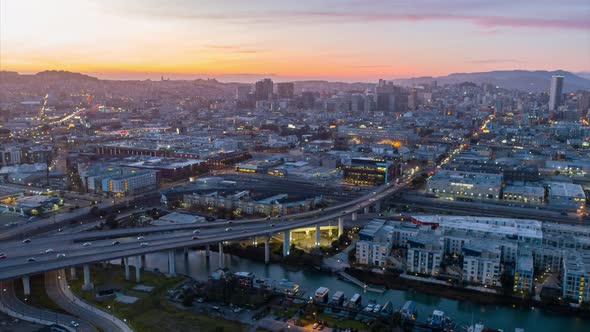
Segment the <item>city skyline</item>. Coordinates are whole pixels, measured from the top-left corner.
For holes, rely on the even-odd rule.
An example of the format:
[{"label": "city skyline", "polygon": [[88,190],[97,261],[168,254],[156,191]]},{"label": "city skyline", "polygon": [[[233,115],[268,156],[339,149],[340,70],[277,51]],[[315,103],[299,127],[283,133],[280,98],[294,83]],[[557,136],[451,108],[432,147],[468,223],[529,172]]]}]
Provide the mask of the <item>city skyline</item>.
[{"label": "city skyline", "polygon": [[407,2],[305,1],[289,4],[265,1],[243,3],[236,1],[222,3],[177,1],[168,6],[158,1],[137,2],[55,1],[50,3],[29,0],[16,2],[2,2],[0,34],[3,46],[0,50],[1,69],[29,73],[45,70],[69,70],[112,79],[180,78],[215,77],[233,79],[241,77],[280,77],[286,79],[321,79],[348,81],[372,81],[381,77],[389,79],[416,76],[435,76],[458,72],[476,72],[494,70],[563,70],[581,72],[590,70],[590,43],[588,39],[590,6],[586,1],[568,1],[558,5],[550,1],[534,1],[535,11],[530,11],[531,1],[517,2],[472,3],[453,0],[442,5],[432,1]]}]

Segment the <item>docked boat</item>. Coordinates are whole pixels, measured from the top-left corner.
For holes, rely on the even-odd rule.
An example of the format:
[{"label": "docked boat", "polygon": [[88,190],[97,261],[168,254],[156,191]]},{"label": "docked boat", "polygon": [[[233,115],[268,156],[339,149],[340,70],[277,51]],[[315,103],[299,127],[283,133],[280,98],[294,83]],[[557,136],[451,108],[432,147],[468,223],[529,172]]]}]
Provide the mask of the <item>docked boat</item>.
[{"label": "docked boat", "polygon": [[446,317],[444,312],[439,310],[434,310],[432,314],[428,317],[427,322],[432,328],[444,330],[453,330],[454,328],[454,324],[452,320],[447,316]]},{"label": "docked boat", "polygon": [[417,314],[416,303],[413,301],[406,301],[400,310],[400,312],[402,319],[415,321],[417,318]]}]

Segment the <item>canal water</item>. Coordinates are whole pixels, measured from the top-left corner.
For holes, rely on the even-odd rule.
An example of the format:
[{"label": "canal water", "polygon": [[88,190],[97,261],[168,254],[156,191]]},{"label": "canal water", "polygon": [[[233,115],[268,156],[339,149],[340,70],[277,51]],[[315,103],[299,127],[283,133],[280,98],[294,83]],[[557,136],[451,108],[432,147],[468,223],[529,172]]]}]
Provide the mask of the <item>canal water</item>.
[{"label": "canal water", "polygon": [[[329,287],[331,295],[338,290],[343,291],[348,299],[355,293],[361,293],[364,303],[372,299],[382,304],[389,299],[397,309],[406,301],[411,300],[416,302],[418,311],[418,320],[425,321],[429,314],[435,309],[442,310],[458,324],[463,326],[469,324],[473,317],[473,322],[482,322],[487,327],[501,329],[506,332],[512,332],[516,328],[524,328],[526,332],[553,331],[590,331],[590,321],[571,316],[567,316],[536,309],[521,309],[504,306],[472,304],[421,293],[397,290],[388,290],[383,293],[364,292],[360,287],[346,281],[338,279],[337,276],[325,272],[301,270],[293,270],[279,264],[272,264],[268,265],[229,255],[225,255],[225,264],[232,272],[245,271],[252,272],[258,277],[264,277],[278,280],[287,279],[300,285],[300,289],[304,290],[308,296],[321,286]],[[203,251],[190,251],[187,258],[181,251],[177,253],[175,262],[177,273],[189,275],[198,280],[206,280],[209,275],[218,268],[218,256],[216,252],[211,252],[211,258],[207,259]],[[168,272],[167,262],[168,258],[167,253],[158,253],[146,256],[145,267],[149,270],[157,268],[162,272]]]}]

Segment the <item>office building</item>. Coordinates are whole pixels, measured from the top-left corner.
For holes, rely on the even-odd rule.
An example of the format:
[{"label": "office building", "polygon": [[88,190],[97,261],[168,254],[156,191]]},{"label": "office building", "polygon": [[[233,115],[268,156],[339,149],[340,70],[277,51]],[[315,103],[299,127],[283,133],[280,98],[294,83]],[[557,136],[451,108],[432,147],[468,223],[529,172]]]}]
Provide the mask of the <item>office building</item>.
[{"label": "office building", "polygon": [[121,196],[133,195],[156,189],[158,184],[157,173],[156,171],[146,170],[131,170],[129,173],[108,177],[102,179],[102,190],[112,195],[123,195]]},{"label": "office building", "polygon": [[550,95],[549,102],[549,111],[556,111],[562,103],[563,86],[564,82],[564,76],[554,75],[551,79]]},{"label": "office building", "polygon": [[373,186],[386,184],[393,180],[400,173],[399,166],[389,161],[383,159],[373,158],[353,158],[350,164],[342,167],[343,171],[344,181],[347,183],[365,185],[373,185]]},{"label": "office building", "polygon": [[272,99],[274,84],[272,80],[267,78],[267,79],[262,80],[255,83],[255,95],[256,101],[260,101],[267,100],[265,101],[272,100]]},{"label": "office building", "polygon": [[442,170],[438,172],[427,181],[426,192],[442,198],[446,198],[454,200],[466,201],[487,200],[499,200],[502,188],[502,175],[498,174],[484,173],[462,172],[456,171]]},{"label": "office building", "polygon": [[236,100],[239,102],[247,102],[251,91],[251,87],[248,85],[244,85],[246,86],[238,86],[236,89]]},{"label": "office building", "polygon": [[280,99],[293,99],[294,97],[294,83],[290,82],[287,82],[283,83],[277,83],[277,97]]}]

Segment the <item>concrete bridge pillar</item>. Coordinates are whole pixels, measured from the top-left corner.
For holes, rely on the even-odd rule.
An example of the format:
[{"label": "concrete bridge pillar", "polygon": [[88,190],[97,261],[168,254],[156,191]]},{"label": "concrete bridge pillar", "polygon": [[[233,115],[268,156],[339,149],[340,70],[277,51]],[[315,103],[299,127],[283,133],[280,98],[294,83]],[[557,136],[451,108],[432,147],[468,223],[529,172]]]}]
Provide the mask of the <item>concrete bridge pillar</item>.
[{"label": "concrete bridge pillar", "polygon": [[23,276],[22,278],[24,293],[25,296],[29,296],[31,293],[30,284],[30,280],[29,276]]},{"label": "concrete bridge pillar", "polygon": [[315,236],[315,246],[319,248],[320,246],[321,235],[320,228],[320,224],[316,225]]},{"label": "concrete bridge pillar", "polygon": [[[338,220],[338,237],[340,237],[343,233],[344,235],[344,219],[343,217],[339,217]],[[356,213],[353,213],[353,220],[356,220]]]},{"label": "concrete bridge pillar", "polygon": [[210,247],[211,246],[207,245],[205,247],[205,254],[208,259],[210,256]]},{"label": "concrete bridge pillar", "polygon": [[219,242],[218,247],[219,248],[218,251],[219,254],[218,259],[219,259],[218,264],[220,268],[223,268],[224,266],[224,259],[223,246],[223,242]]},{"label": "concrete bridge pillar", "polygon": [[91,283],[91,279],[89,265],[87,264],[83,264],[84,283],[82,288],[85,290],[89,290],[93,288],[93,284]]},{"label": "concrete bridge pillar", "polygon": [[290,238],[291,234],[290,230],[286,230],[284,233],[283,244],[283,257],[285,257],[289,255],[290,251]]},{"label": "concrete bridge pillar", "polygon": [[174,250],[170,250],[168,253],[169,274],[170,276],[174,276],[176,275],[175,266],[175,252]]},{"label": "concrete bridge pillar", "polygon": [[184,253],[185,257],[188,256],[189,252],[189,248],[187,247],[184,248]]},{"label": "concrete bridge pillar", "polygon": [[269,245],[270,240],[270,236],[266,236],[264,239],[265,249],[265,264],[268,264],[270,260],[270,243]]},{"label": "concrete bridge pillar", "polygon": [[74,266],[70,267],[70,276],[72,280],[77,279],[77,273],[76,268],[77,267]]},{"label": "concrete bridge pillar", "polygon": [[365,214],[369,214],[370,210],[370,208],[371,207],[368,206],[364,207],[363,212]]},{"label": "concrete bridge pillar", "polygon": [[124,257],[126,258],[123,258],[124,267],[125,271],[125,280],[130,280],[130,272],[129,261],[128,257]]},{"label": "concrete bridge pillar", "polygon": [[375,206],[374,204],[375,212],[376,213],[380,213],[381,211],[381,201],[376,201]]},{"label": "concrete bridge pillar", "polygon": [[141,281],[141,270],[140,257],[138,257],[137,262],[135,266],[135,275],[136,283],[140,283]]},{"label": "concrete bridge pillar", "polygon": [[358,215],[357,212],[353,212],[351,215],[352,219],[352,221],[356,221],[358,219]]}]

